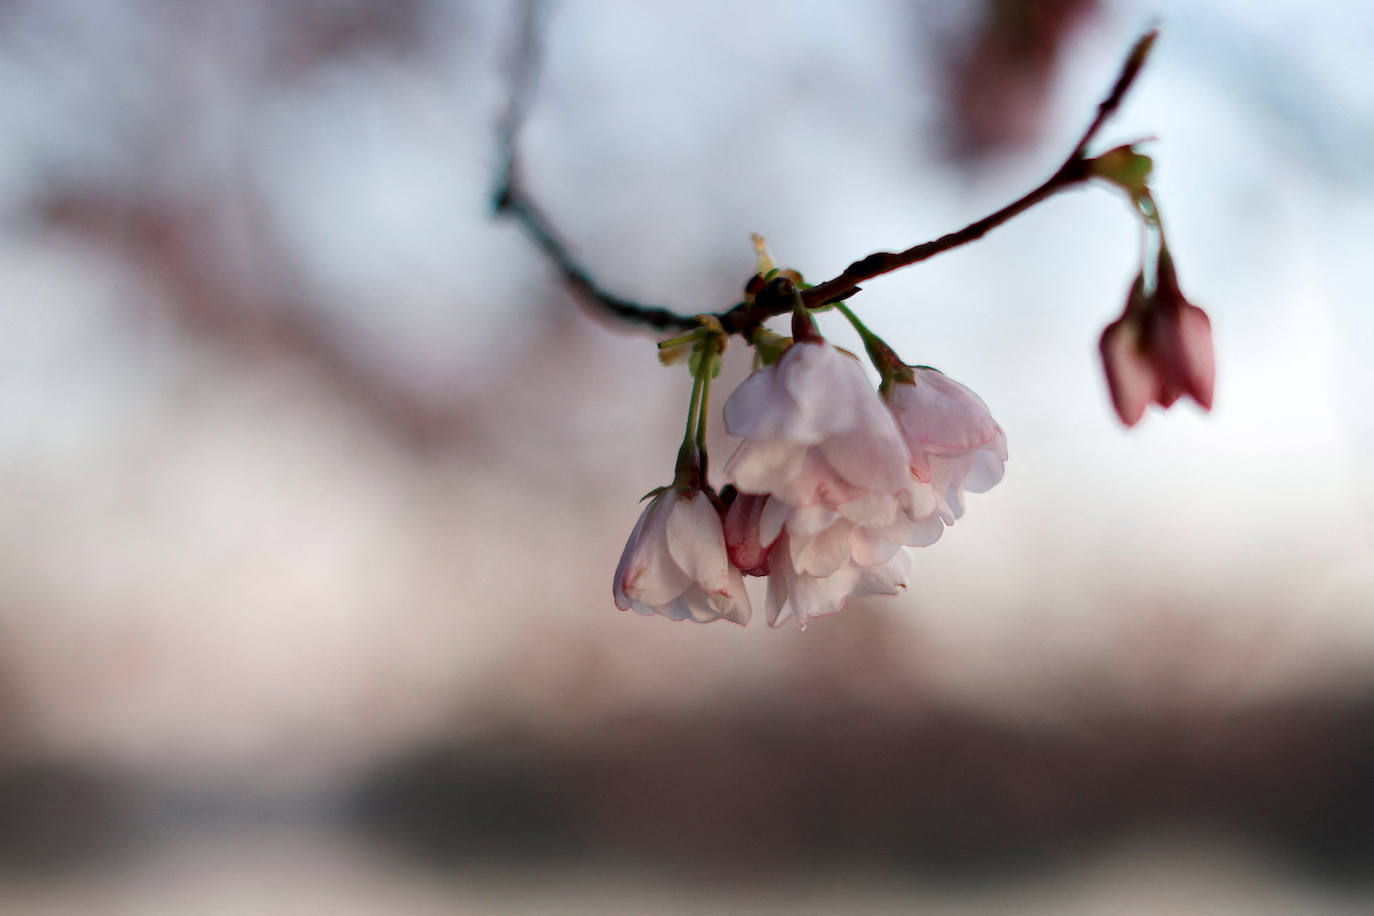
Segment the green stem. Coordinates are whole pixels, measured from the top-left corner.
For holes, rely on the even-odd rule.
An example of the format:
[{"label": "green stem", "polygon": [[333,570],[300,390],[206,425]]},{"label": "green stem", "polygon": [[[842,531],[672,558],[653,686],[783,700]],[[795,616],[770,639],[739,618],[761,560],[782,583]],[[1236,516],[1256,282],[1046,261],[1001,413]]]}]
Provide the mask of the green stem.
[{"label": "green stem", "polygon": [[844,302],[835,302],[830,306],[840,311],[854,328],[864,342],[867,348],[870,341],[879,340]]},{"label": "green stem", "polygon": [[694,377],[684,438],[679,451],[675,471],[674,487],[683,488],[696,484],[699,474],[698,447],[697,443],[700,407],[704,385],[702,378]]},{"label": "green stem", "polygon": [[695,442],[699,461],[698,468],[700,476],[700,483],[705,487],[707,474],[708,454],[706,444],[707,427],[708,422],[711,384],[715,366],[715,362],[718,357],[715,348],[717,338],[713,336],[707,342],[708,350],[702,365],[700,384],[701,394],[699,402]]},{"label": "green stem", "polygon": [[706,451],[706,440],[707,420],[709,413],[710,392],[715,356],[708,356],[703,369],[702,377],[700,381],[701,393],[696,432],[696,444],[704,459]]},{"label": "green stem", "polygon": [[881,376],[884,389],[894,379],[902,379],[910,376],[910,370],[890,346],[870,330],[844,302],[835,302],[834,307],[841,312],[860,336],[871,361]]}]

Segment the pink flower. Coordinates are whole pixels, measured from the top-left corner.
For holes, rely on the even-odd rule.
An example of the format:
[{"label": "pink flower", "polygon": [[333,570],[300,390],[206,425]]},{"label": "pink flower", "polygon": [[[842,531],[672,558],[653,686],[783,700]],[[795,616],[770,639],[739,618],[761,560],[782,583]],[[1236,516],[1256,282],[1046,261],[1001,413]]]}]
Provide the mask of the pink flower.
[{"label": "pink flower", "polygon": [[838,612],[850,596],[882,594],[894,595],[904,588],[911,561],[901,544],[925,546],[938,538],[943,526],[935,514],[914,523],[902,513],[894,524],[877,528],[856,525],[819,505],[806,509],[795,509],[775,497],[741,493],[726,513],[725,527],[727,550],[732,562],[748,575],[769,575],[768,598],[769,625],[776,627],[793,616],[804,629],[810,618]]},{"label": "pink flower", "polygon": [[964,514],[964,491],[983,493],[1002,480],[1008,455],[1006,437],[981,398],[965,386],[930,367],[911,367],[912,381],[894,381],[884,389],[883,396],[896,420],[910,455],[910,471],[918,480],[930,484],[943,501],[940,514],[947,525]]},{"label": "pink flower", "polygon": [[700,623],[722,618],[744,625],[750,618],[751,608],[740,571],[729,563],[720,516],[710,498],[700,490],[667,489],[655,496],[643,512],[628,540],[615,574],[613,589],[616,607],[646,615],[660,614],[675,620],[692,619]]},{"label": "pink flower", "polygon": [[872,595],[900,595],[907,586],[907,576],[911,570],[911,555],[895,544],[878,549],[887,558],[867,565],[860,560],[876,559],[863,553],[864,546],[855,552],[855,542],[868,540],[862,529],[848,529],[832,535],[837,540],[847,540],[852,543],[844,553],[845,561],[824,575],[813,574],[816,568],[794,559],[800,553],[791,540],[791,533],[783,533],[774,546],[775,558],[768,579],[768,626],[781,626],[791,617],[796,617],[801,629],[806,629],[809,619],[843,610],[847,599]]},{"label": "pink flower", "polygon": [[1106,328],[1099,343],[1113,404],[1122,422],[1129,426],[1139,421],[1151,401],[1168,408],[1184,393],[1190,396],[1205,409],[1211,410],[1215,378],[1215,362],[1209,317],[1203,310],[1189,303],[1180,291],[1171,257],[1165,251],[1160,256],[1156,289],[1150,297],[1145,294],[1143,273],[1135,279],[1123,314]]},{"label": "pink flower", "polygon": [[812,509],[829,518],[844,518],[858,525],[881,526],[892,524],[903,509],[913,518],[925,518],[937,507],[933,494],[910,486],[906,448],[894,420],[878,398],[858,362],[822,340],[796,342],[775,363],[752,374],[732,394],[723,408],[727,431],[744,439],[727,463],[724,472],[742,493],[767,494],[795,509]]},{"label": "pink flower", "polygon": [[894,419],[877,396],[858,362],[820,339],[795,342],[774,364],[751,375],[729,398],[724,408],[727,430],[745,438],[724,468],[741,493],[726,516],[727,544],[734,564],[755,574],[769,574],[768,602],[771,626],[794,615],[803,628],[811,617],[837,612],[851,595],[895,594],[904,586],[910,560],[900,546],[932,544],[942,529],[937,510],[941,503],[929,486],[909,474],[909,453]]}]

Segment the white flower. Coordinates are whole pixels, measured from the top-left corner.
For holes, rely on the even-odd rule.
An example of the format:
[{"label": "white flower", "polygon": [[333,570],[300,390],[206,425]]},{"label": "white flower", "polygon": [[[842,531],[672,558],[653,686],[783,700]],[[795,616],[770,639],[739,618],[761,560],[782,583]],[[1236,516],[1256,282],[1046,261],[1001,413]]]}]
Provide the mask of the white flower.
[{"label": "white flower", "polygon": [[912,382],[893,381],[883,392],[910,453],[910,472],[918,479],[931,485],[944,502],[939,513],[947,525],[964,514],[964,491],[984,493],[1002,479],[1008,454],[1005,434],[992,417],[985,403],[968,388],[930,367],[912,367]]},{"label": "white flower", "polygon": [[927,517],[938,503],[928,490],[910,485],[907,450],[892,416],[881,403],[858,362],[823,341],[798,341],[774,363],[752,374],[733,392],[723,408],[727,431],[744,439],[726,465],[725,473],[742,493],[766,494],[794,509],[816,511],[812,534],[839,517],[863,526],[880,527],[897,523],[899,512],[914,520]]},{"label": "white flower", "polygon": [[692,619],[700,623],[722,618],[744,625],[750,619],[751,609],[741,573],[729,563],[720,516],[708,496],[700,490],[667,489],[654,497],[641,516],[629,538],[615,574],[613,589],[616,607],[646,615],[660,614],[675,620]]},{"label": "white flower", "polygon": [[[795,616],[803,630],[810,618],[841,611],[848,597],[877,594],[895,595],[905,587],[911,559],[896,541],[841,519],[815,533],[792,533],[792,527],[805,532],[809,514],[796,511],[774,497],[740,493],[727,511],[724,526],[728,553],[732,562],[747,575],[769,575],[768,612],[770,625],[775,627]],[[937,518],[933,523],[937,537],[941,526]]]},{"label": "white flower", "polygon": [[731,559],[751,572],[769,574],[768,603],[770,624],[776,626],[792,615],[804,627],[810,618],[839,611],[849,596],[899,593],[911,563],[901,545],[926,545],[937,539],[943,527],[936,513],[941,504],[931,488],[909,473],[910,457],[894,418],[879,399],[858,362],[821,340],[794,343],[775,364],[752,374],[730,397],[724,408],[727,430],[745,438],[724,469],[741,494],[727,514],[726,527]]},{"label": "white flower", "polygon": [[[906,588],[911,562],[908,552],[895,543],[875,541],[863,528],[852,528],[842,521],[801,549],[790,533],[785,531],[774,545],[767,592],[767,611],[770,626],[777,627],[793,616],[803,630],[811,618],[835,613],[841,610],[849,598],[873,595],[896,595]],[[838,546],[828,553],[829,561],[816,564],[818,554],[809,548],[822,539]],[[837,566],[832,561],[841,556]]]}]

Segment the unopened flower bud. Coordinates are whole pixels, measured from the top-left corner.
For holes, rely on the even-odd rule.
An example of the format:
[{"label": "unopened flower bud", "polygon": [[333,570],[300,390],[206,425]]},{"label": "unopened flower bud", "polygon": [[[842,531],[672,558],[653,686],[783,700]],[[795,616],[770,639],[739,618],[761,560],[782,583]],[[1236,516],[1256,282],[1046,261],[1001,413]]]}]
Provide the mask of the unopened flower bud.
[{"label": "unopened flower bud", "polygon": [[1122,422],[1129,426],[1139,421],[1151,401],[1167,408],[1186,393],[1205,409],[1211,410],[1215,378],[1215,363],[1210,320],[1204,311],[1188,302],[1179,288],[1172,260],[1166,248],[1160,255],[1155,292],[1145,294],[1143,273],[1134,280],[1124,313],[1105,329],[1099,344],[1113,404]]}]

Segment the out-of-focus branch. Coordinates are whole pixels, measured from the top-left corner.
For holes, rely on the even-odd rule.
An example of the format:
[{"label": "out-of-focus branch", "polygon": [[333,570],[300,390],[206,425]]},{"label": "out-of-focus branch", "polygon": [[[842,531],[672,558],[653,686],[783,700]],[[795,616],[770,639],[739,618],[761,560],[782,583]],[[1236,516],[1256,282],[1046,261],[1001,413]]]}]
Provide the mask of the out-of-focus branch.
[{"label": "out-of-focus branch", "polygon": [[[585,302],[619,319],[663,330],[689,329],[698,326],[695,318],[658,306],[649,306],[616,296],[598,285],[584,266],[575,259],[532,200],[519,178],[518,133],[525,119],[539,59],[545,6],[542,0],[532,0],[527,6],[512,76],[512,95],[498,135],[501,164],[500,180],[493,203],[497,212],[515,218]],[[814,308],[852,295],[862,282],[923,261],[973,241],[1057,193],[1087,181],[1092,175],[1092,163],[1086,148],[1118,108],[1140,72],[1157,37],[1157,29],[1143,35],[1132,48],[1110,92],[1098,106],[1096,114],[1069,156],[1048,179],[1016,200],[965,227],[898,252],[877,252],[852,263],[839,275],[803,291],[805,305]],[[790,308],[768,300],[740,303],[716,315],[725,331],[748,336],[761,322]]]},{"label": "out-of-focus branch", "polygon": [[498,129],[498,148],[501,159],[499,184],[492,200],[496,212],[515,219],[544,254],[552,261],[567,283],[588,305],[621,319],[663,330],[686,330],[697,326],[695,319],[663,307],[646,305],[612,294],[596,283],[587,269],[575,259],[525,189],[521,177],[517,146],[518,134],[525,120],[541,54],[541,41],[547,10],[545,0],[530,0],[526,6],[511,76],[511,97]]},{"label": "out-of-focus branch", "polygon": [[[400,441],[420,450],[442,446],[466,418],[464,403],[424,397],[359,358],[309,305],[284,292],[292,285],[282,279],[264,285],[274,292],[270,301],[258,301],[259,290],[246,290],[208,265],[201,253],[214,235],[212,212],[182,203],[108,196],[85,190],[74,193],[50,195],[36,207],[36,218],[123,255],[144,276],[157,279],[167,293],[161,299],[177,322],[190,332],[234,346],[242,352],[265,356],[284,355],[294,363],[311,367],[336,392]],[[273,259],[272,246],[254,241],[254,255],[259,271],[269,277],[282,278],[286,271]]]}]

